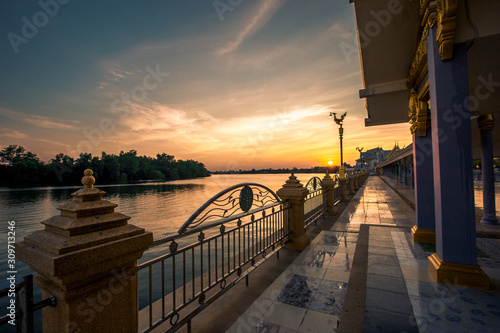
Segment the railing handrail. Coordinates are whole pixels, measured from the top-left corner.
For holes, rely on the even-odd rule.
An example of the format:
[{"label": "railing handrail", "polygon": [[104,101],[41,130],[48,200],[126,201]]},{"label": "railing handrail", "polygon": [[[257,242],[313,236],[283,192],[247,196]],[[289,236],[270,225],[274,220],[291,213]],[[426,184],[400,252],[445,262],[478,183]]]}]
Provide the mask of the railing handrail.
[{"label": "railing handrail", "polygon": [[275,192],[266,186],[256,183],[251,182],[247,183],[242,183],[231,186],[222,191],[221,191],[212,197],[196,210],[180,228],[178,231],[179,234],[184,234],[189,227],[201,213],[205,211],[210,205],[215,204],[216,200],[226,194],[239,188],[243,188],[246,186],[252,186],[259,187],[264,189],[272,195],[277,202],[281,201]]},{"label": "railing handrail", "polygon": [[[191,235],[193,235],[207,229],[215,227],[230,222],[237,219],[236,216],[229,218],[216,221],[209,225],[208,223],[196,229],[189,229],[186,233],[182,234],[174,233],[155,239],[152,247],[163,244],[169,242],[176,241],[182,238],[186,238]],[[167,253],[140,264],[138,264],[139,269],[142,269],[153,264],[172,256],[172,253]],[[279,205],[284,205],[283,209],[288,209],[288,201],[284,201],[279,203],[270,205],[265,207],[261,208],[254,209],[252,213],[248,212],[249,213],[243,215],[253,215],[255,212],[267,210]],[[193,243],[179,249],[173,252],[180,252],[190,248],[198,244],[199,243]],[[217,235],[204,239],[205,242],[214,239]],[[238,227],[230,229],[225,232],[228,233],[238,228]],[[241,226],[247,225],[255,221],[251,221]]]},{"label": "railing handrail", "polygon": [[263,210],[270,209],[277,206],[282,205],[287,203],[287,201],[281,201],[262,207],[256,208],[245,213],[241,213],[230,217],[221,219],[203,224],[193,228],[189,229],[182,233],[176,232],[155,238],[152,247],[160,245],[176,239],[183,238],[188,236],[199,232],[205,230],[215,227],[222,224],[228,223],[241,218],[249,215],[254,214]]},{"label": "railing handrail", "polygon": [[[148,305],[139,311],[145,315],[143,323],[138,327],[146,333],[170,319],[170,331],[174,331],[188,322],[188,332],[191,319],[245,276],[265,259],[276,253],[285,246],[290,234],[289,219],[289,201],[280,199],[270,188],[257,183],[242,183],[227,188],[211,198],[194,213],[178,231],[156,238],[152,246],[167,244],[168,248],[155,258],[138,265],[139,270],[148,278],[149,292]],[[161,299],[161,314],[153,314],[153,307],[159,309]],[[146,301],[146,294],[142,294],[143,300]],[[153,269],[157,274],[153,280]]]}]

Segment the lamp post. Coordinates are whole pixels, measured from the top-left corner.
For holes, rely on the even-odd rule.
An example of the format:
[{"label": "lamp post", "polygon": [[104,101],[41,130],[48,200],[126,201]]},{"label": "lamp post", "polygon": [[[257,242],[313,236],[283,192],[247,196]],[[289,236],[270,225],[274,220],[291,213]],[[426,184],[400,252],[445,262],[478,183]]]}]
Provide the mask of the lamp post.
[{"label": "lamp post", "polygon": [[334,121],[340,126],[339,128],[340,148],[340,152],[341,164],[339,170],[339,178],[341,179],[345,179],[345,172],[343,160],[343,123],[345,116],[346,118],[347,111],[339,118],[341,119],[337,118],[336,113],[332,112],[330,112],[330,119],[333,116]]},{"label": "lamp post", "polygon": [[362,148],[356,147],[356,150],[358,150],[360,154],[361,172],[362,170],[363,172],[363,159],[362,152],[364,148],[363,146]]}]

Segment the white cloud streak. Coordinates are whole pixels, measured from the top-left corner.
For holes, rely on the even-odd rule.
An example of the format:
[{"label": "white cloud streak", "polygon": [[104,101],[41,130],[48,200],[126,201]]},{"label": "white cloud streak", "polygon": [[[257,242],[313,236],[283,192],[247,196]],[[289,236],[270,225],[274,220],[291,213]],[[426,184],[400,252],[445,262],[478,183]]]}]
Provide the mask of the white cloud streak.
[{"label": "white cloud streak", "polygon": [[224,55],[232,52],[238,49],[241,44],[249,37],[258,31],[264,26],[266,25],[273,15],[280,7],[284,2],[280,0],[261,0],[255,12],[249,21],[244,26],[237,35],[235,39],[216,52],[220,55]]},{"label": "white cloud streak", "polygon": [[[5,108],[0,108],[0,115],[7,117],[13,120],[20,121],[38,127],[51,129],[68,130],[77,130],[77,127],[66,123],[65,120],[42,116],[34,115],[30,115],[23,112],[15,111],[10,110]],[[74,120],[70,122],[75,122]]]}]

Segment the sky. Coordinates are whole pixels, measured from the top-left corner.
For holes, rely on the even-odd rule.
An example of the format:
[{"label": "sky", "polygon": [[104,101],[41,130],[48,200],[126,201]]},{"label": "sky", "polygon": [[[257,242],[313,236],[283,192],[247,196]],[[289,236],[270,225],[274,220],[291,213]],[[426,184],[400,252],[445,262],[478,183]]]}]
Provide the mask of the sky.
[{"label": "sky", "polygon": [[357,43],[354,9],[348,0],[216,0],[73,1],[67,0],[10,1],[0,3],[0,149],[12,144],[21,145],[46,162],[60,152],[77,158],[81,152],[117,154],[121,151],[136,150],[139,155],[155,156],[164,152],[182,160],[191,159],[204,163],[210,171],[240,169],[282,168],[324,166],[329,160],[340,165],[340,146],[337,126],[329,116],[330,112],[348,112],[344,122],[344,161],[353,164],[359,153],[355,147],[392,149],[396,141],[403,147],[411,142],[408,123],[365,128],[364,120],[367,116],[364,100],[358,97],[363,85]]}]

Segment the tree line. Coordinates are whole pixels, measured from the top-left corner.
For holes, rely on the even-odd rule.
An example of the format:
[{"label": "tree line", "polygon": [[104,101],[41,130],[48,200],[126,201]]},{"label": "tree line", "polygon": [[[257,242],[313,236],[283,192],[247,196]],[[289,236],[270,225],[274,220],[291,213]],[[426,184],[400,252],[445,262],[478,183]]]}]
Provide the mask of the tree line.
[{"label": "tree line", "polygon": [[47,163],[42,162],[34,153],[27,151],[23,146],[11,145],[0,151],[0,186],[7,186],[11,187],[24,186],[57,185],[79,185],[85,169],[92,169],[97,184],[118,183],[125,183],[131,181],[154,180],[176,180],[210,176],[210,173],[202,163],[192,160],[176,160],[174,156],[165,153],[157,154],[155,158],[144,156],[138,156],[136,150],[131,150],[127,152],[121,151],[118,155],[102,152],[100,157],[94,156],[90,153],[82,153],[75,159],[63,153],[59,153]]},{"label": "tree line", "polygon": [[[328,168],[328,173],[338,173],[339,165],[329,167],[323,166],[318,166],[307,168],[280,168],[276,169],[270,168],[260,169],[243,170],[241,169],[237,170],[215,171],[214,170],[213,174],[274,174],[291,173],[292,171],[296,173],[326,173]],[[345,168],[352,168],[351,164],[344,163]]]}]

